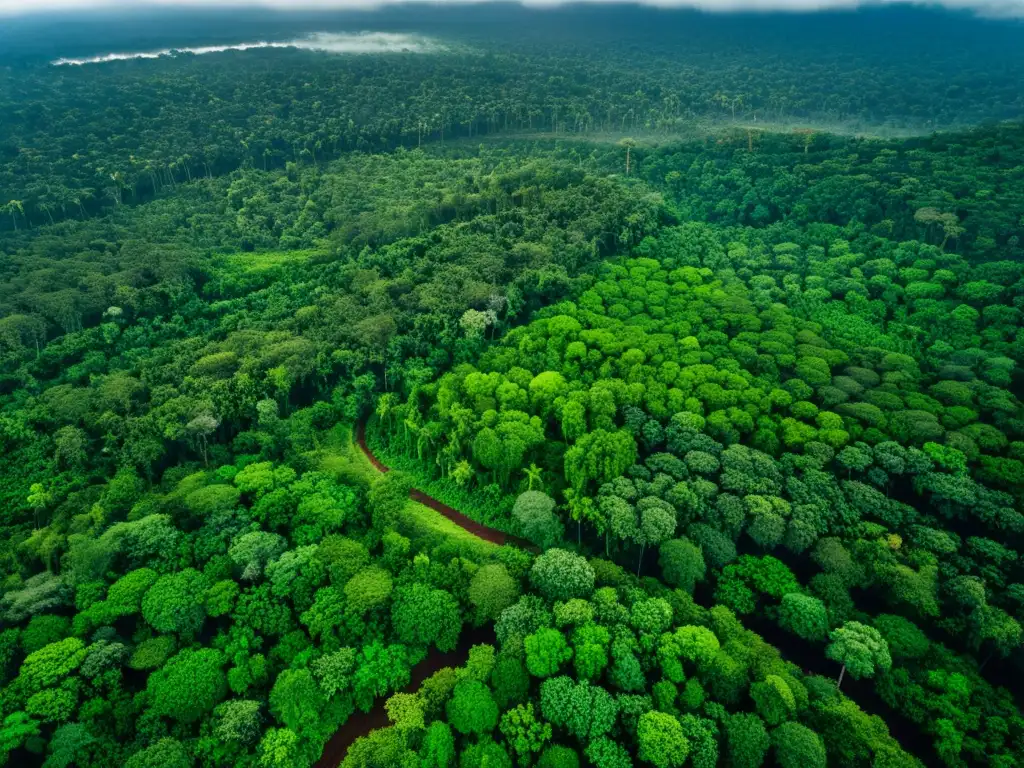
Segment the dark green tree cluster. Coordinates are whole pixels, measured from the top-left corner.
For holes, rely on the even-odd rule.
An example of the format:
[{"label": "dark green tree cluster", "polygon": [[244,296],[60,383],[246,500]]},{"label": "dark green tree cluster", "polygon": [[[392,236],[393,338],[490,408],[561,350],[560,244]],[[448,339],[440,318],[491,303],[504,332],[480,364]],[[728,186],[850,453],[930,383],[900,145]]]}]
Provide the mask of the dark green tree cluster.
[{"label": "dark green tree cluster", "polygon": [[[913,240],[988,261],[1018,260],[1022,252],[1024,201],[1016,175],[1021,162],[1021,125],[1012,122],[958,133],[940,133],[907,140],[848,139],[817,130],[783,135],[739,130],[726,135],[719,142],[633,149],[636,173],[667,193],[682,216],[700,221],[769,229],[780,236],[776,244],[787,240],[829,248],[829,225],[845,228],[856,249],[876,258],[873,235],[897,242]],[[897,272],[866,272],[872,299],[882,294],[885,276],[902,286],[931,280],[900,280]],[[908,301],[956,296],[918,285],[906,295]],[[989,303],[1001,297],[972,292],[958,298]],[[621,166],[621,158],[605,151],[598,161]],[[898,268],[912,266],[894,259]],[[1011,275],[1007,288],[1020,279]]]},{"label": "dark green tree cluster", "polygon": [[344,767],[408,764],[431,766],[524,766],[626,768],[637,764],[674,768],[690,765],[708,768],[725,763],[753,768],[773,762],[783,767],[868,764],[866,758],[908,767],[920,764],[898,746],[880,720],[867,716],[825,679],[804,674],[756,634],[744,628],[728,608],[701,609],[684,590],[674,590],[652,579],[639,580],[607,561],[591,561],[556,547],[535,558],[526,577],[531,591],[503,610],[495,623],[498,644],[473,647],[466,667],[437,671],[415,694],[398,693],[386,703],[392,726],[355,742],[343,763]]},{"label": "dark green tree cluster", "polygon": [[[578,271],[624,244],[638,241],[658,223],[657,195],[634,195],[613,182],[586,174],[562,162],[515,167],[497,153],[488,160],[447,161],[412,152],[385,158],[364,158],[321,175],[241,173],[229,180],[197,183],[179,196],[116,215],[114,221],[65,224],[14,241],[13,275],[2,289],[15,305],[2,320],[2,478],[0,489],[9,523],[41,529],[52,519],[64,539],[71,519],[97,502],[95,489],[66,506],[67,497],[120,470],[125,484],[154,479],[181,460],[208,464],[227,459],[224,449],[277,461],[290,449],[310,450],[332,407],[351,418],[370,403],[372,390],[428,378],[454,358],[472,357],[485,339],[531,308],[565,294]],[[236,208],[274,188],[271,212],[304,207],[306,182],[347,227],[328,225],[329,240],[303,239],[312,249],[244,255],[247,239],[260,242]],[[381,235],[379,227],[422,193],[426,184],[436,190],[435,203],[420,203],[438,216],[409,212],[411,223]],[[161,253],[199,253],[194,271],[178,271]],[[470,308],[484,323],[477,335],[467,340],[461,319]],[[357,198],[350,191],[373,176],[381,185]],[[64,309],[47,309],[60,297],[74,321],[61,336]],[[235,254],[210,254],[221,233]],[[204,226],[183,218],[194,206],[203,209]],[[315,207],[304,227],[322,226],[323,210]],[[101,250],[74,250],[107,233]],[[125,514],[113,495],[105,511]],[[114,267],[138,262],[144,274]],[[378,218],[366,211],[387,200]],[[51,276],[67,274],[66,286]]]},{"label": "dark green tree cluster", "polygon": [[[64,552],[48,552],[48,568],[26,579],[9,572],[0,604],[2,663],[2,759],[10,764],[168,766],[311,766],[332,733],[356,710],[369,711],[381,697],[408,685],[412,667],[431,650],[454,651],[465,620],[485,621],[516,599],[530,560],[527,554],[494,548],[483,563],[459,557],[450,544],[437,547],[420,538],[415,545],[399,532],[394,509],[404,506],[408,487],[397,474],[383,477],[369,487],[341,481],[323,452],[291,452],[286,462],[259,461],[249,454],[207,471],[176,466],[152,486],[119,475],[102,486],[90,513],[74,517]],[[19,548],[28,552],[50,536],[42,529]]]},{"label": "dark green tree cluster", "polygon": [[[549,134],[579,137],[614,134],[686,135],[711,125],[776,126],[815,124],[857,130],[932,130],[1020,116],[1022,62],[1017,30],[958,16],[899,11],[795,20],[709,17],[685,13],[651,18],[634,9],[629,18],[610,19],[590,9],[571,9],[559,23],[503,8],[500,19],[459,17],[422,22],[437,35],[433,53],[343,57],[293,49],[233,51],[218,54],[169,56],[143,62],[122,61],[82,67],[55,67],[42,63],[0,68],[0,186],[6,193],[0,208],[0,231],[10,231],[119,208],[240,167],[279,168],[289,163],[315,167],[350,151],[378,151],[507,133]],[[762,218],[774,203],[749,196],[739,208]],[[764,168],[757,174],[775,196],[790,185]],[[731,169],[728,183],[739,188],[742,171]],[[408,32],[410,21],[403,16],[398,27]],[[281,35],[277,20],[268,31]],[[25,44],[14,32],[11,45]],[[826,51],[814,41],[829,39]]]},{"label": "dark green tree cluster", "polygon": [[[640,572],[646,547],[662,545],[661,563],[667,582],[689,589],[710,574],[715,600],[741,615],[766,616],[805,640],[821,643],[845,674],[872,678],[888,702],[928,731],[943,762],[1017,761],[1022,722],[1006,691],[994,689],[980,673],[994,656],[1013,657],[1022,645],[1019,560],[1021,405],[1012,392],[1013,344],[980,324],[981,314],[967,303],[984,282],[996,302],[1007,288],[972,278],[997,274],[998,264],[971,264],[936,247],[913,242],[856,255],[847,241],[835,241],[826,254],[791,244],[723,242],[709,226],[670,228],[636,248],[647,256],[609,265],[574,300],[546,308],[484,352],[476,366],[464,365],[412,391],[405,403],[384,399],[377,408],[383,436],[441,490],[478,483],[483,494],[520,493],[505,524],[542,546],[551,546],[572,521],[571,538],[630,558]],[[905,286],[916,276],[926,286],[948,265],[950,301],[918,305],[903,292],[870,300],[868,266],[886,262],[884,252],[914,254],[913,266],[893,273]],[[926,643],[922,651],[895,666],[867,607],[880,604]],[[834,294],[823,275],[848,262],[847,285],[866,288]],[[976,324],[964,338],[955,336],[955,322],[971,314]],[[814,574],[805,590],[788,565]],[[966,656],[957,661],[939,637]],[[969,718],[972,706],[993,720]]]}]

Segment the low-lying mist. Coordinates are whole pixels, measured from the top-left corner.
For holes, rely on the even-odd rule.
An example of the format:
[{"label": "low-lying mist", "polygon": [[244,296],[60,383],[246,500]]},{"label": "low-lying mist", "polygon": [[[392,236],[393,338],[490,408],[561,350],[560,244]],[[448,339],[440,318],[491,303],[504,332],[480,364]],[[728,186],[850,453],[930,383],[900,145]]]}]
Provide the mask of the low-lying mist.
[{"label": "low-lying mist", "polygon": [[240,51],[264,48],[294,48],[336,54],[437,53],[447,50],[447,46],[436,40],[418,35],[378,32],[354,33],[333,33],[319,32],[297,39],[285,41],[262,41],[216,46],[169,48],[145,52],[115,52],[83,58],[60,58],[51,63],[56,66],[92,64],[131,59],[151,59],[179,54],[189,54],[198,55],[228,51]]}]

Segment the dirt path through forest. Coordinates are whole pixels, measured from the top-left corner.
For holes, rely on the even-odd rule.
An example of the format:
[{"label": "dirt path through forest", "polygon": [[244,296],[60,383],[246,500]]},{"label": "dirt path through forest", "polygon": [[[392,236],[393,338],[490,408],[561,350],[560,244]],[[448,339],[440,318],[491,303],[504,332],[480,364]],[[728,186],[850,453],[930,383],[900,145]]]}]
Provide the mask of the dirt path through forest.
[{"label": "dirt path through forest", "polygon": [[[529,542],[484,525],[475,521],[451,507],[414,488],[410,492],[410,498],[436,511],[466,531],[480,538],[500,546],[507,544],[512,544],[531,551],[535,549]],[[361,422],[357,425],[356,434],[356,442],[360,449],[377,470],[386,473],[391,469],[385,465],[375,456],[367,445],[365,432],[366,426],[365,422]]]},{"label": "dirt path through forest", "polygon": [[[892,734],[904,748],[911,744],[918,755],[935,756],[934,748],[927,736],[910,720],[884,703],[873,690],[859,685],[856,698],[850,696],[854,687],[852,679],[844,693],[868,713],[883,714]],[[344,757],[350,744],[359,736],[366,735],[370,730],[389,725],[381,699],[370,713],[355,713],[330,740],[315,768],[336,768]],[[468,532],[498,545],[515,544],[535,552],[537,548],[527,542],[476,522],[465,515],[416,489],[411,489],[410,498],[435,510]],[[784,638],[782,632],[762,621],[759,625],[760,633],[777,647],[786,659],[799,658],[817,673],[828,677],[834,670],[824,668],[824,659],[808,648],[802,648],[800,653],[794,653],[795,638]],[[455,661],[459,655],[464,660],[469,651],[460,644],[460,650],[450,654],[442,654],[435,650],[413,670],[413,680],[406,691],[416,691],[423,679],[444,666],[457,666],[463,662]],[[370,451],[365,438],[365,421],[356,426],[356,443],[374,467],[383,474],[391,470]],[[865,709],[862,703],[868,703],[871,709]],[[787,644],[789,653],[785,653]]]},{"label": "dirt path through forest", "polygon": [[[390,723],[385,710],[385,702],[388,697],[379,697],[369,712],[355,711],[332,736],[325,745],[318,761],[314,764],[314,768],[337,768],[346,757],[348,749],[357,738],[368,735],[373,730],[389,727]],[[466,663],[471,647],[480,644],[495,644],[496,640],[492,625],[476,629],[468,628],[461,635],[458,648],[450,652],[441,652],[435,648],[430,651],[426,658],[412,668],[410,682],[401,692],[416,693],[426,679],[444,667],[458,668]]]},{"label": "dirt path through forest", "polygon": [[[357,738],[368,735],[372,730],[388,727],[390,723],[384,707],[385,697],[380,697],[369,712],[354,712],[332,736],[325,745],[318,761],[314,764],[314,768],[336,768],[344,759],[350,746]],[[433,648],[426,658],[412,669],[410,683],[402,691],[410,693],[416,692],[425,679],[444,667],[457,667],[466,662],[470,646],[481,643],[495,643],[493,628],[468,631],[461,636],[459,649],[445,654]],[[480,538],[499,545],[510,543],[532,548],[528,543],[497,530],[484,526],[416,489],[411,489],[410,498],[438,512],[465,530]],[[360,449],[375,468],[383,474],[391,470],[370,451],[365,439],[365,422],[357,424],[356,441]]]}]

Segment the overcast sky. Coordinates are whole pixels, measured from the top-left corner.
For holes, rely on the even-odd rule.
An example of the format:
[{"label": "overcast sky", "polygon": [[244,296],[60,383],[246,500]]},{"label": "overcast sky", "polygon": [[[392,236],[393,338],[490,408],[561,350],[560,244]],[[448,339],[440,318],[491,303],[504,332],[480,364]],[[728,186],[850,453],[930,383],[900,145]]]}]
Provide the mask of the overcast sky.
[{"label": "overcast sky", "polygon": [[[16,15],[49,11],[84,10],[92,8],[127,8],[179,6],[199,7],[256,6],[293,10],[304,9],[329,9],[366,8],[395,3],[401,0],[0,0],[0,14]],[[809,10],[837,7],[853,7],[857,5],[907,3],[912,0],[775,0],[639,0],[645,4],[662,7],[693,7],[709,10],[757,9],[762,10]],[[975,8],[987,14],[1002,15],[1024,15],[1024,0],[938,0],[937,4],[953,8]],[[533,6],[558,5],[567,0],[522,0],[524,4]],[[449,3],[474,2],[487,0],[439,0]],[[623,0],[589,0],[593,2],[620,2]],[[437,2],[438,0],[411,0],[415,2]]]}]

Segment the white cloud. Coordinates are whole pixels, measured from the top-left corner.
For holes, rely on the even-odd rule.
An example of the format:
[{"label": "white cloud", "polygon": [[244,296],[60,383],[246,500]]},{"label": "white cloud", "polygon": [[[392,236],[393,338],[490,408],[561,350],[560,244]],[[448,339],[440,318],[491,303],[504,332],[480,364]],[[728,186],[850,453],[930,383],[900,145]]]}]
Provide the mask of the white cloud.
[{"label": "white cloud", "polygon": [[[93,9],[138,9],[142,7],[256,7],[290,10],[366,9],[409,2],[442,4],[488,2],[485,0],[129,0],[0,0],[0,15],[19,15],[53,11],[79,11]],[[833,8],[850,8],[866,5],[923,4],[914,0],[637,0],[640,4],[665,8],[693,8],[710,11],[760,10],[809,11]],[[957,9],[972,9],[984,14],[1017,16],[1024,15],[1024,0],[938,0],[930,4]],[[573,0],[520,0],[524,5],[538,7],[563,5]],[[586,0],[590,2],[622,2],[622,0]]]},{"label": "white cloud", "polygon": [[299,39],[279,42],[264,41],[218,46],[188,47],[141,52],[117,52],[82,58],[63,58],[53,61],[53,65],[81,65],[131,59],[151,59],[174,54],[183,53],[198,55],[235,50],[241,51],[259,48],[283,48],[290,47],[329,53],[346,54],[375,54],[391,52],[432,53],[447,50],[444,45],[429,38],[408,34],[373,32],[369,33],[315,33]]}]

